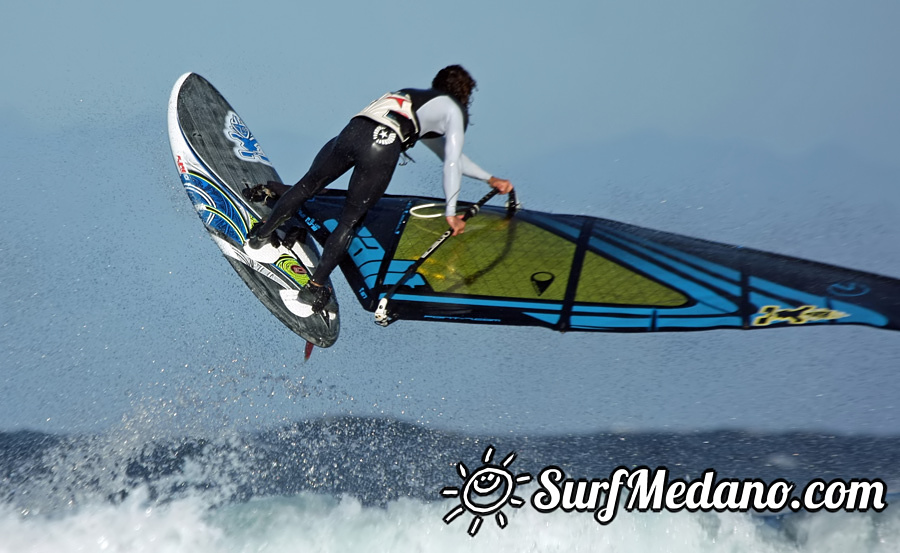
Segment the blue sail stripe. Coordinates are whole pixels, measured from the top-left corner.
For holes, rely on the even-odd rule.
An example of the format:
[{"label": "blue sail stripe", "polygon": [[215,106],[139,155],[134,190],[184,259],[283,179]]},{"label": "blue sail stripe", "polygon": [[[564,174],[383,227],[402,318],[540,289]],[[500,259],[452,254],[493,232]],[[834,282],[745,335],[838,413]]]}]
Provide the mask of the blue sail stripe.
[{"label": "blue sail stripe", "polygon": [[646,247],[654,249],[663,254],[683,261],[699,267],[706,271],[717,274],[723,278],[739,283],[741,279],[741,272],[712,262],[669,246],[664,245],[646,238],[624,233],[615,229],[607,229],[607,233],[618,235],[623,239],[631,240],[645,245]]},{"label": "blue sail stripe", "polygon": [[[432,303],[484,306],[505,308],[524,309],[537,309],[549,311],[560,311],[562,308],[561,304],[547,303],[548,304],[510,300],[497,300],[483,299],[471,297],[452,297],[425,295],[406,294],[395,294],[392,299],[399,300]],[[383,293],[378,297],[384,297]]]},{"label": "blue sail stripe", "polygon": [[804,292],[757,277],[752,276],[748,278],[748,283],[751,288],[782,297],[786,299],[793,299],[800,304],[804,304],[815,305],[821,307],[825,307],[828,301],[825,297]]},{"label": "blue sail stripe", "polygon": [[684,292],[697,301],[706,303],[724,313],[730,313],[738,310],[737,305],[711,290],[672,272],[625,250],[607,241],[592,237],[589,243],[593,247],[632,267],[664,282],[668,286]]},{"label": "blue sail stripe", "polygon": [[[647,256],[702,281],[706,282],[710,285],[718,288],[734,296],[739,296],[741,288],[739,284],[728,282],[692,266],[686,264],[682,261],[678,261],[672,256],[663,253],[651,251],[648,247],[639,245],[638,243],[630,239],[617,237],[608,233],[600,232],[607,240],[616,240],[631,248],[643,253]],[[739,282],[740,276],[740,272],[735,272],[735,277]]]},{"label": "blue sail stripe", "polygon": [[840,323],[844,322],[848,323],[863,323],[882,327],[888,325],[888,318],[878,312],[852,304],[837,300],[832,300],[832,308],[849,314],[848,317],[836,320]]},{"label": "blue sail stripe", "polygon": [[655,259],[658,263],[667,265],[673,269],[680,271],[719,289],[733,296],[740,296],[741,286],[723,280],[718,277],[702,272],[701,270],[666,256],[663,254],[651,251],[647,248],[625,239],[616,237],[604,232],[599,233],[607,240],[611,242],[615,241],[642,253],[651,259]]},{"label": "blue sail stripe", "polygon": [[590,316],[573,316],[570,319],[569,326],[574,329],[630,329],[644,328],[649,329],[652,325],[652,317],[625,318]]},{"label": "blue sail stripe", "polygon": [[576,305],[573,309],[573,313],[594,313],[601,314],[614,313],[644,315],[649,314],[655,311],[662,315],[663,314],[670,316],[675,315],[693,315],[697,316],[708,315],[721,315],[722,311],[707,304],[697,304],[689,307],[675,307],[671,308],[659,307],[631,307],[588,305]]},{"label": "blue sail stripe", "polygon": [[744,324],[740,316],[710,317],[692,319],[684,318],[669,318],[661,316],[656,321],[657,329],[668,328],[704,328],[727,327],[740,327]]},{"label": "blue sail stripe", "polygon": [[[654,263],[640,257],[596,236],[592,236],[589,242],[590,247],[602,252],[610,257],[653,277],[664,282],[668,286],[682,291],[697,301],[705,303],[722,313],[731,313],[738,310],[737,305],[713,291],[670,271]],[[577,230],[572,226],[549,219],[541,219],[543,223],[574,238]],[[740,295],[740,288],[716,279],[724,288],[728,288],[734,291],[734,295]],[[659,258],[659,254],[648,253],[651,257]],[[704,276],[708,279],[716,277]],[[646,252],[645,248],[638,247]]]}]

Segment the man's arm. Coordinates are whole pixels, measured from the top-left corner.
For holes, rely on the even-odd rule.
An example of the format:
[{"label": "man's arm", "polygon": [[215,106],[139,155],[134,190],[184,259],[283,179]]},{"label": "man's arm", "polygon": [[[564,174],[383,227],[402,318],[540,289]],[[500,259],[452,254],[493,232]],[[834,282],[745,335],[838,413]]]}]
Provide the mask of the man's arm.
[{"label": "man's arm", "polygon": [[512,189],[512,185],[508,180],[496,178],[476,164],[462,152],[464,143],[464,123],[462,113],[454,104],[454,109],[450,109],[445,112],[443,124],[444,135],[438,138],[421,140],[424,144],[443,160],[443,181],[446,200],[445,215],[448,223],[453,230],[453,235],[461,234],[466,226],[461,215],[456,215],[456,205],[461,186],[461,179],[462,175],[484,181],[504,194],[508,193]]}]

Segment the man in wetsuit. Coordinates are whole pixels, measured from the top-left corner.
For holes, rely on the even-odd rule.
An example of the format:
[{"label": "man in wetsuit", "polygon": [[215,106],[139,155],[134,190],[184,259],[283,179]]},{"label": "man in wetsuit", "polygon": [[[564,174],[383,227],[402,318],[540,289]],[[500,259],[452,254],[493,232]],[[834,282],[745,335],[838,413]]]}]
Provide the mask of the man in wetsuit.
[{"label": "man in wetsuit", "polygon": [[281,194],[268,221],[253,226],[244,249],[250,256],[271,241],[275,230],[293,216],[306,201],[350,169],[354,169],[349,182],[346,202],[338,224],[325,243],[320,261],[308,283],[315,300],[312,307],[315,312],[322,312],[332,293],[324,283],[346,253],[353,233],[369,210],[385,192],[401,154],[420,140],[443,159],[443,185],[446,198],[445,216],[455,235],[463,232],[465,225],[462,215],[456,215],[456,204],[462,175],[485,181],[504,195],[513,188],[508,180],[496,178],[478,166],[462,153],[471,95],[476,83],[465,69],[456,64],[440,70],[433,80],[431,89],[405,89],[384,95],[351,119],[339,135],[328,142],[316,156],[309,170],[292,188],[275,184],[258,185],[248,192],[251,197],[260,198],[260,191]]}]

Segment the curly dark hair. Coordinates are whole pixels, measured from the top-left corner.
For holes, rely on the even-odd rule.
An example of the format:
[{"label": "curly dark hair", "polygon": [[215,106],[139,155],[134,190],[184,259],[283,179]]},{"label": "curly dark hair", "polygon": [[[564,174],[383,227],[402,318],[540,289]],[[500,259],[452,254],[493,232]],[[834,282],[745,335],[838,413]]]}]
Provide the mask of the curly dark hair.
[{"label": "curly dark hair", "polygon": [[476,88],[476,82],[466,70],[461,65],[450,65],[440,70],[434,78],[432,82],[432,88],[448,93],[459,101],[467,113],[472,100],[471,95]]}]

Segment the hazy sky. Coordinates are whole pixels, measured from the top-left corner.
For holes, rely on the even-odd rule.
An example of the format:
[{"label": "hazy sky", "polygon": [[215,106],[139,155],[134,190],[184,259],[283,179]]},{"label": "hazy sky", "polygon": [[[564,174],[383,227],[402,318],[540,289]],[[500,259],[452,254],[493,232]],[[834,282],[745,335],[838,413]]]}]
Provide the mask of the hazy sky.
[{"label": "hazy sky", "polygon": [[[298,340],[264,311],[230,270],[190,209],[169,154],[164,114],[171,87],[182,73],[194,70],[209,79],[241,113],[286,181],[299,179],[318,147],[372,99],[391,89],[427,85],[438,68],[454,62],[465,65],[479,82],[465,151],[487,170],[513,180],[528,208],[590,214],[731,243],[739,243],[898,277],[900,142],[899,4],[891,2],[782,1],[492,2],[166,2],[18,2],[5,6],[0,51],[3,187],[10,192],[0,245],[6,262],[0,270],[0,426],[74,429],[139,417],[249,420],[264,423],[333,414],[371,413],[472,431],[733,427],[775,430],[812,429],[890,433],[899,430],[900,346],[895,333],[856,328],[654,336],[562,335],[544,330],[402,323],[380,331],[356,304],[338,276],[344,319],[341,341],[300,369]],[[390,192],[440,195],[439,165],[417,148],[415,165],[399,170]],[[462,196],[477,199],[481,190],[469,183]]]},{"label": "hazy sky", "polygon": [[[514,171],[514,162],[577,143],[607,140],[642,131],[654,131],[677,137],[744,140],[786,156],[831,144],[895,165],[900,145],[900,116],[895,102],[900,93],[900,76],[891,62],[900,44],[895,28],[900,18],[900,5],[889,1],[621,2],[594,1],[541,3],[456,1],[452,2],[177,2],[164,0],[138,3],[82,1],[13,3],[3,10],[7,26],[2,38],[2,69],[6,79],[0,107],[37,125],[96,124],[99,117],[156,109],[172,81],[188,69],[205,75],[241,107],[259,135],[323,137],[335,132],[349,116],[385,89],[426,85],[438,67],[451,63],[464,63],[481,83],[473,111],[479,155]],[[287,153],[279,165],[295,170]]]}]

